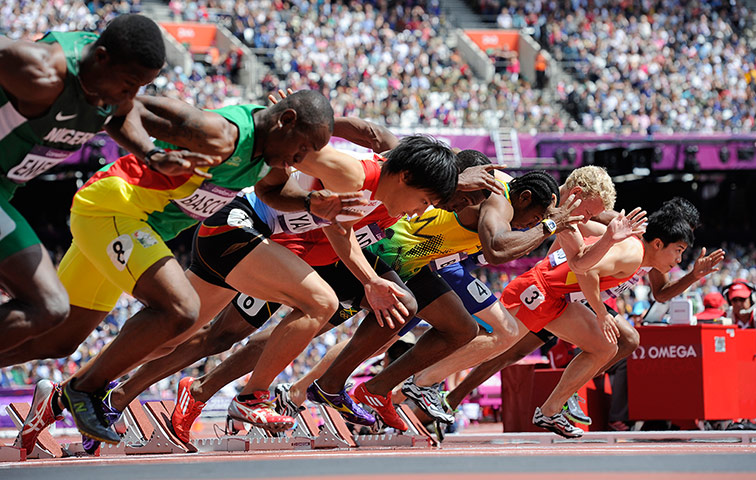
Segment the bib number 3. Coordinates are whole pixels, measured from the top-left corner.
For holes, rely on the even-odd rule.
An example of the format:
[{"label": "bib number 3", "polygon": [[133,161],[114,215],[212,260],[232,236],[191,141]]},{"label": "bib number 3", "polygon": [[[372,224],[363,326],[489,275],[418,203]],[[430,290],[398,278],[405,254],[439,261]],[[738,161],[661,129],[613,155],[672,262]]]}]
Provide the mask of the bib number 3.
[{"label": "bib number 3", "polygon": [[531,310],[535,310],[545,299],[544,294],[539,290],[535,284],[525,289],[520,295],[520,299],[527,308]]}]

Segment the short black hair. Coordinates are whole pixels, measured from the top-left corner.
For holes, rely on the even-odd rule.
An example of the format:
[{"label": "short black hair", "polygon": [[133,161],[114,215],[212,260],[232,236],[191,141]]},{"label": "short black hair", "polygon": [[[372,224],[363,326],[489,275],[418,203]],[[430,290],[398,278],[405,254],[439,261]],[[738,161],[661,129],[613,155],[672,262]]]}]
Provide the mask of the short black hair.
[{"label": "short black hair", "polygon": [[680,216],[689,223],[692,229],[695,229],[701,226],[700,215],[696,207],[689,201],[681,197],[675,197],[663,203],[659,210],[669,210]]},{"label": "short black hair", "polygon": [[532,195],[533,203],[545,208],[551,205],[553,195],[556,195],[556,204],[558,205],[560,201],[559,187],[554,177],[544,170],[534,170],[514,179],[509,183],[510,191],[510,197],[514,197],[523,191],[530,190]]},{"label": "short black hair", "polygon": [[694,244],[694,235],[692,227],[687,218],[684,217],[680,211],[670,207],[660,209],[649,216],[647,226],[643,238],[648,242],[658,238],[665,246],[677,242],[684,242],[690,247]]},{"label": "short black hair", "polygon": [[112,62],[120,64],[136,63],[143,67],[150,69],[158,69],[162,68],[166,60],[165,46],[160,29],[155,22],[146,16],[135,14],[126,14],[117,17],[111,21],[94,44],[95,47],[102,46],[107,50]]},{"label": "short black hair", "polygon": [[455,155],[450,148],[434,138],[424,135],[413,135],[402,138],[396,147],[387,154],[382,169],[382,173],[398,174],[404,171],[408,174],[407,186],[431,192],[439,197],[439,202],[447,202],[455,192],[458,178],[458,171]]},{"label": "short black hair", "polygon": [[297,122],[306,128],[326,125],[332,133],[334,126],[334,113],[331,105],[328,100],[322,93],[312,90],[300,90],[289,95],[268,109],[272,115],[282,112],[287,109],[293,109],[297,114]]}]

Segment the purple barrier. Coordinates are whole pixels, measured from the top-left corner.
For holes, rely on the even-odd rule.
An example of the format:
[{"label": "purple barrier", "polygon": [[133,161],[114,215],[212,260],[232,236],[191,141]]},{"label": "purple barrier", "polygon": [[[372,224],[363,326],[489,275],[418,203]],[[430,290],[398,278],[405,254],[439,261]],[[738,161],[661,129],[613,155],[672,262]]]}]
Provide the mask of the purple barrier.
[{"label": "purple barrier", "polygon": [[[463,150],[468,149],[472,149],[477,150],[492,158],[496,158],[496,151],[495,146],[488,135],[460,134],[447,134],[443,133],[432,133],[433,137],[449,145]],[[331,145],[340,149],[358,151],[368,151],[338,137],[332,137],[331,141]],[[401,133],[396,134],[400,137],[407,136]]]},{"label": "purple barrier", "polygon": [[706,134],[676,134],[648,136],[637,134],[623,136],[577,133],[575,134],[555,134],[519,135],[520,147],[523,158],[552,158],[560,151],[574,149],[576,156],[576,167],[583,163],[584,152],[589,149],[619,147],[627,148],[642,147],[658,147],[661,154],[659,161],[652,167],[661,170],[683,170],[686,157],[686,147],[696,147],[695,157],[701,170],[756,169],[756,135]]}]

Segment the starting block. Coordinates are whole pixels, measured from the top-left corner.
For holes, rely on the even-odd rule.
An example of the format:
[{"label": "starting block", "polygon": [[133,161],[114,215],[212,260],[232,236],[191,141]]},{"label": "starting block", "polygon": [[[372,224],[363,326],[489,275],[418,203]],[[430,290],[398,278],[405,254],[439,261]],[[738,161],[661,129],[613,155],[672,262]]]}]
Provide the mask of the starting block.
[{"label": "starting block", "polygon": [[314,425],[314,421],[307,411],[304,417],[297,416],[299,420],[296,428],[290,432],[271,433],[261,427],[251,426],[246,433],[238,422],[229,418],[227,422],[232,432],[238,432],[242,435],[225,435],[215,439],[200,439],[191,441],[200,451],[249,451],[311,449],[314,436],[307,426],[307,422]]},{"label": "starting block", "polygon": [[427,448],[437,446],[437,443],[411,410],[408,405],[403,404],[396,406],[397,413],[409,428],[406,432],[398,433],[391,433],[360,435],[355,435],[355,441],[359,446],[382,447],[418,447]]},{"label": "starting block", "polygon": [[317,437],[313,441],[313,448],[351,448],[364,446],[375,447],[430,447],[438,445],[430,434],[406,405],[400,405],[396,407],[397,412],[408,426],[408,431],[401,433],[382,433],[362,435],[352,435],[344,420],[336,409],[323,405],[319,405],[319,410],[324,422]]},{"label": "starting block", "polygon": [[[71,455],[68,451],[64,451],[60,444],[54,439],[49,431],[45,428],[39,435],[35,446],[32,452],[26,452],[25,458],[34,459],[60,458]],[[31,409],[30,404],[23,402],[15,402],[10,404],[6,407],[6,411],[17,428],[21,429],[25,420]],[[18,450],[22,450],[19,445],[14,445]],[[13,452],[5,452],[13,456]],[[14,447],[4,447],[8,449]]]},{"label": "starting block", "polygon": [[122,455],[184,453],[192,453],[197,451],[196,446],[189,444],[185,444],[175,436],[170,426],[171,418],[171,413],[174,407],[174,401],[159,401],[147,402],[143,408],[139,400],[133,400],[123,413],[123,420],[126,427],[122,435],[122,441],[117,445],[102,444],[100,451],[101,455]]},{"label": "starting block", "polygon": [[8,446],[0,445],[0,462],[11,462],[26,461],[26,451],[25,449],[12,446]]}]

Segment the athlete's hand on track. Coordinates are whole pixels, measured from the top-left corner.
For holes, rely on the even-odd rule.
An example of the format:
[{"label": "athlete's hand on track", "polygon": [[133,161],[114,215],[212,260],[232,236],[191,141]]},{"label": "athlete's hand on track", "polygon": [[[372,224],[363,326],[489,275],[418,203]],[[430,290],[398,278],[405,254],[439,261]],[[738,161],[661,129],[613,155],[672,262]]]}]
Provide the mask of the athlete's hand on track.
[{"label": "athlete's hand on track", "polygon": [[150,159],[149,167],[163,174],[170,176],[189,174],[195,174],[210,179],[212,175],[200,169],[204,167],[211,167],[222,163],[222,158],[193,152],[186,150],[171,150],[164,154],[160,153],[153,154]]},{"label": "athlete's hand on track", "polygon": [[354,208],[368,203],[361,192],[337,193],[325,189],[311,192],[310,197],[310,213],[318,217],[328,220],[337,227],[342,234],[347,232],[336,220],[337,215],[348,215],[354,217],[356,221],[359,217],[365,216],[363,212]]},{"label": "athlete's hand on track", "polygon": [[607,231],[614,244],[633,236],[642,235],[646,230],[646,212],[637,207],[626,216],[624,209],[620,211],[618,215],[608,224]]},{"label": "athlete's hand on track", "polygon": [[609,313],[598,317],[599,325],[605,337],[609,342],[613,344],[617,344],[620,333],[619,329],[616,323],[614,316]]},{"label": "athlete's hand on track", "polygon": [[715,271],[719,271],[718,265],[725,257],[725,252],[721,249],[717,249],[706,257],[706,248],[704,247],[701,251],[698,258],[696,260],[693,269],[693,275],[698,280]]},{"label": "athlete's hand on track", "polygon": [[382,328],[385,324],[390,329],[395,329],[394,319],[400,324],[405,324],[405,318],[409,316],[409,312],[401,301],[396,297],[402,297],[406,295],[405,291],[395,283],[381,277],[377,277],[365,284],[365,295],[370,305],[378,323]]},{"label": "athlete's hand on track", "polygon": [[500,182],[496,181],[494,177],[490,172],[507,168],[503,165],[495,165],[489,164],[469,167],[459,174],[458,181],[457,190],[462,191],[474,191],[483,189],[487,189],[496,194],[505,195],[505,188]]},{"label": "athlete's hand on track", "polygon": [[549,218],[555,222],[557,226],[556,232],[559,232],[572,225],[583,220],[583,215],[572,215],[572,213],[582,202],[582,200],[575,198],[577,197],[573,194],[569,196],[561,207],[556,207],[554,200],[547,210],[545,218]]}]

